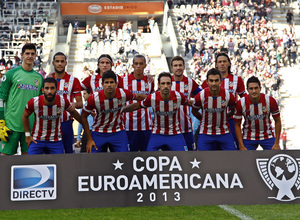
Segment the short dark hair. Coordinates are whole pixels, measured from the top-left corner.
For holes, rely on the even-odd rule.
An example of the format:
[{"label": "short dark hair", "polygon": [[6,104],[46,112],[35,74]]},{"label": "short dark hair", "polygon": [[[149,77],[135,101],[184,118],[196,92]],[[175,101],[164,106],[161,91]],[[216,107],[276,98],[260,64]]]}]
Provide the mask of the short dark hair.
[{"label": "short dark hair", "polygon": [[139,58],[143,58],[145,63],[146,63],[146,59],[144,55],[138,54],[134,56],[133,61],[133,65],[135,60],[135,59]]},{"label": "short dark hair", "polygon": [[[230,64],[231,64],[231,61],[227,53],[221,52],[216,55],[215,64],[216,66],[218,58],[222,56],[225,56]],[[229,66],[228,69],[228,73],[231,73],[231,66]]]},{"label": "short dark hair", "polygon": [[217,68],[213,68],[211,69],[207,72],[207,76],[206,77],[208,81],[208,77],[211,75],[219,75],[221,81],[222,77],[220,72]]},{"label": "short dark hair", "polygon": [[91,89],[89,88],[84,89],[82,90],[85,91],[89,94],[91,94]]},{"label": "short dark hair", "polygon": [[54,83],[56,88],[57,88],[57,80],[55,78],[51,77],[48,77],[44,79],[43,84],[43,89],[45,84],[46,83]]},{"label": "short dark hair", "polygon": [[29,50],[34,50],[36,53],[36,46],[34,44],[30,43],[26,43],[22,48],[22,51],[20,52],[24,53],[26,53],[24,52],[28,49]]},{"label": "short dark hair", "polygon": [[174,61],[182,61],[184,66],[185,64],[185,60],[180,56],[174,56],[171,60],[171,67]]},{"label": "short dark hair", "polygon": [[115,73],[113,71],[109,70],[105,72],[104,72],[102,76],[102,82],[106,81],[104,80],[110,78],[114,79],[115,82],[117,82],[117,77]]},{"label": "short dark hair", "polygon": [[160,85],[160,79],[163,77],[169,77],[171,80],[172,83],[172,77],[170,73],[168,72],[161,72],[158,77],[158,82]]},{"label": "short dark hair", "polygon": [[257,78],[259,77],[252,76],[247,80],[247,84],[246,82],[247,86],[248,89],[248,85],[251,83],[258,83],[259,87],[261,87],[261,83],[259,79]]},{"label": "short dark hair", "polygon": [[64,56],[66,61],[67,59],[67,58],[65,54],[61,52],[57,52],[53,57],[53,61],[54,61],[56,56]]}]

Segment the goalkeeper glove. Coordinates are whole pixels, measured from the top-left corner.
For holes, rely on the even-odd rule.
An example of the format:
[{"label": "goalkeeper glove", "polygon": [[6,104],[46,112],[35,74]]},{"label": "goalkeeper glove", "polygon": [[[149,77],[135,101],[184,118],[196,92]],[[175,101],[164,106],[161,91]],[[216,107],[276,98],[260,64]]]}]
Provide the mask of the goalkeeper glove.
[{"label": "goalkeeper glove", "polygon": [[5,126],[5,122],[2,118],[2,120],[0,120],[0,139],[5,142],[9,141],[9,139],[8,135],[11,135],[12,133],[12,131],[8,128]]}]

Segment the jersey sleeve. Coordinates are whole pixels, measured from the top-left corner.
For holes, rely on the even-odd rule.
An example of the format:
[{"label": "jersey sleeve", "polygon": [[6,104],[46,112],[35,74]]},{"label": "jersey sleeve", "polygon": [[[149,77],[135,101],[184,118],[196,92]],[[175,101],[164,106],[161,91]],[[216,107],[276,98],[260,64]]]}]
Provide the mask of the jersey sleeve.
[{"label": "jersey sleeve", "polygon": [[228,107],[231,109],[234,108],[235,104],[236,106],[236,101],[234,100],[236,100],[234,95],[232,93],[228,93],[230,94],[230,98],[228,103]]},{"label": "jersey sleeve", "polygon": [[136,99],[136,95],[131,92],[132,91],[126,90],[124,88],[123,92],[124,91],[126,95],[126,101],[130,101],[131,100]]},{"label": "jersey sleeve", "polygon": [[12,82],[13,74],[15,72],[9,71],[2,77],[2,80],[0,90],[0,119],[4,119],[4,103],[7,101],[11,86],[12,86]]},{"label": "jersey sleeve", "polygon": [[151,107],[151,99],[152,95],[150,93],[144,100],[139,103],[140,106],[144,108]]},{"label": "jersey sleeve", "polygon": [[202,106],[201,102],[200,93],[199,93],[195,96],[192,106],[193,108],[200,109]]},{"label": "jersey sleeve", "polygon": [[80,96],[81,96],[81,89],[80,80],[79,82],[78,78],[74,78],[73,89],[73,93],[75,97]]},{"label": "jersey sleeve", "polygon": [[88,88],[92,89],[91,88],[90,84],[91,78],[91,76],[90,76],[86,78],[81,82],[81,90],[86,90]]},{"label": "jersey sleeve", "polygon": [[94,94],[92,94],[87,100],[87,101],[82,110],[82,112],[87,113],[85,114],[90,114],[93,110],[95,107]]},{"label": "jersey sleeve", "polygon": [[277,102],[276,101],[273,97],[270,97],[270,111],[274,119],[275,118],[280,116],[280,113]]},{"label": "jersey sleeve", "polygon": [[63,98],[65,103],[64,109],[67,111],[68,111],[71,105],[68,99],[67,99],[61,96],[61,98]]},{"label": "jersey sleeve", "polygon": [[197,95],[200,91],[201,93],[202,88],[201,90],[201,86],[200,88],[199,86],[193,79],[192,92],[193,96]]},{"label": "jersey sleeve", "polygon": [[246,94],[245,87],[244,83],[241,77],[238,77],[238,81],[237,92],[240,97],[242,97]]},{"label": "jersey sleeve", "polygon": [[30,115],[33,113],[34,109],[34,98],[33,98],[31,99],[27,102],[27,103],[25,107],[25,111]]},{"label": "jersey sleeve", "polygon": [[236,112],[235,110],[235,115],[233,117],[235,121],[241,121],[243,116],[242,113],[242,111],[241,100],[239,100],[236,105],[235,108]]}]

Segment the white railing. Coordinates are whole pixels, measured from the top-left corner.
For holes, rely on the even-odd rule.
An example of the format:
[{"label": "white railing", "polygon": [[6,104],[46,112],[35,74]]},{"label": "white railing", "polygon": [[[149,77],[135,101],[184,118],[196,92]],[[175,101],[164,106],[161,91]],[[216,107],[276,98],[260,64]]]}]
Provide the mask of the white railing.
[{"label": "white railing", "polygon": [[175,56],[179,55],[178,54],[178,43],[175,30],[174,29],[174,28],[171,17],[168,17],[167,30],[168,35],[169,35],[172,47],[174,57]]}]

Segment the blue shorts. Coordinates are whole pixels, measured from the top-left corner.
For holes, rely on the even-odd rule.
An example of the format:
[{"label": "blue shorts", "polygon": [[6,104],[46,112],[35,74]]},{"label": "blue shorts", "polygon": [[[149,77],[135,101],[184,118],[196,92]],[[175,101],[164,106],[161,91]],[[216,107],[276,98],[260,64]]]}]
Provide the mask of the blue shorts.
[{"label": "blue shorts", "polygon": [[29,146],[28,153],[28,155],[47,154],[64,154],[64,149],[63,142],[61,141],[44,141],[36,140],[37,144],[36,145],[33,141]]},{"label": "blue shorts", "polygon": [[74,143],[74,136],[72,124],[73,121],[71,120],[69,120],[61,123],[62,137],[65,153],[74,153],[73,145]]},{"label": "blue shorts", "polygon": [[218,150],[237,150],[235,145],[234,140],[231,133],[226,133],[228,134],[216,135],[210,135],[204,134],[200,134],[199,133],[197,146],[199,151]]},{"label": "blue shorts", "polygon": [[263,140],[251,140],[243,139],[244,146],[249,150],[256,150],[259,144],[264,150],[271,150],[275,142],[275,137],[274,137],[272,138],[271,138]]},{"label": "blue shorts", "polygon": [[230,132],[231,132],[235,142],[237,149],[239,150],[238,140],[236,136],[235,127],[235,122],[233,118],[230,118],[228,121],[228,122],[230,126]]},{"label": "blue shorts", "polygon": [[170,135],[155,134],[151,134],[147,149],[147,151],[157,151],[161,149],[161,150],[178,151],[186,151],[188,150],[183,136],[182,134]]},{"label": "blue shorts", "polygon": [[103,152],[107,152],[107,147],[109,146],[110,151],[113,152],[128,152],[129,150],[129,144],[127,136],[125,130],[122,130],[122,131],[111,133],[103,133],[92,131],[92,137],[98,149],[92,148],[92,153]]},{"label": "blue shorts", "polygon": [[130,147],[130,151],[146,151],[147,149],[147,147],[151,133],[151,131],[150,130],[147,130],[143,131],[126,131],[126,132],[128,139]]},{"label": "blue shorts", "polygon": [[196,148],[194,138],[193,132],[190,132],[186,133],[182,133],[184,137],[188,150],[188,151],[192,151],[196,150]]}]

